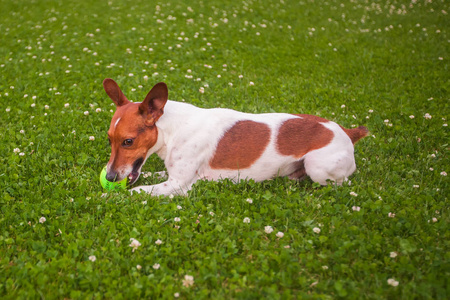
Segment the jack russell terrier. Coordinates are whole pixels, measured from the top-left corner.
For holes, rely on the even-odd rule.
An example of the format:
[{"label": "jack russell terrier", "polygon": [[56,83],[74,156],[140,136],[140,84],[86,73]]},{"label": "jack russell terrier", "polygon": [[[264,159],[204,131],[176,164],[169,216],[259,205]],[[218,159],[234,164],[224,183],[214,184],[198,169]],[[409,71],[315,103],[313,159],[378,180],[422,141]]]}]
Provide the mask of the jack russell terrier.
[{"label": "jack russell terrier", "polygon": [[308,175],[314,181],[326,186],[328,180],[334,181],[338,185],[342,184],[356,169],[353,144],[368,134],[368,130],[363,126],[352,129],[346,129],[331,121],[313,115],[278,113],[250,114],[222,108],[204,109],[185,103],[168,100],[168,89],[165,83],[156,84],[141,103],[129,102],[115,81],[111,79],[105,79],[102,83],[107,94],[115,104],[117,108],[113,116],[108,133],[111,149],[111,156],[107,166],[107,181],[120,181],[127,177],[130,185],[136,182],[140,174],[141,168],[151,154],[156,153],[164,161],[168,175],[168,180],[159,184],[135,187],[130,192],[145,192],[155,196],[175,194],[186,195],[197,180],[217,180],[227,178],[237,182],[241,179],[267,180],[279,176],[288,176],[292,179],[302,180]]}]

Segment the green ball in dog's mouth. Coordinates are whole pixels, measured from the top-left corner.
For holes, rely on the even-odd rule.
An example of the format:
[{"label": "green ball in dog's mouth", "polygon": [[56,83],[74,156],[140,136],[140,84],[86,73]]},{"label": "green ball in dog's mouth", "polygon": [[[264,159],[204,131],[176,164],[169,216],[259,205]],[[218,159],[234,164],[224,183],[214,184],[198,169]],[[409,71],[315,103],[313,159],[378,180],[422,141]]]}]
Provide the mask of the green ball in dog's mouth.
[{"label": "green ball in dog's mouth", "polygon": [[107,180],[106,177],[106,165],[102,170],[100,174],[100,182],[102,187],[107,191],[121,190],[125,190],[127,186],[128,178],[126,177],[122,180],[118,182],[112,182]]}]

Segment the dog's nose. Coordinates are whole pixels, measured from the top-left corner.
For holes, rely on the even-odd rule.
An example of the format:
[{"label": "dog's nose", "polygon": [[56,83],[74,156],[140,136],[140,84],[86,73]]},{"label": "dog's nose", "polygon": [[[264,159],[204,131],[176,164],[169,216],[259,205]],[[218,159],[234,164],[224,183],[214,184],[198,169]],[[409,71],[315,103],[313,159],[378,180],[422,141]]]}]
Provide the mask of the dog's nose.
[{"label": "dog's nose", "polygon": [[115,182],[118,176],[118,174],[117,173],[113,171],[109,171],[108,173],[107,171],[106,178],[107,180],[111,182]]}]

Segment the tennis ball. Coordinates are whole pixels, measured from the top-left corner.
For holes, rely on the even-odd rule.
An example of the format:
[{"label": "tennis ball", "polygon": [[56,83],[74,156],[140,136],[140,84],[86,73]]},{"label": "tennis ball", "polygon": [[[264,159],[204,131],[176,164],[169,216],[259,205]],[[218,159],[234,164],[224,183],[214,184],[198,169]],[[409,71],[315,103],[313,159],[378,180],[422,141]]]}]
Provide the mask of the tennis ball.
[{"label": "tennis ball", "polygon": [[122,190],[126,189],[128,180],[128,178],[126,177],[122,180],[118,182],[112,182],[107,180],[106,177],[106,165],[102,170],[100,174],[100,181],[101,185],[105,190],[110,191],[118,190]]}]

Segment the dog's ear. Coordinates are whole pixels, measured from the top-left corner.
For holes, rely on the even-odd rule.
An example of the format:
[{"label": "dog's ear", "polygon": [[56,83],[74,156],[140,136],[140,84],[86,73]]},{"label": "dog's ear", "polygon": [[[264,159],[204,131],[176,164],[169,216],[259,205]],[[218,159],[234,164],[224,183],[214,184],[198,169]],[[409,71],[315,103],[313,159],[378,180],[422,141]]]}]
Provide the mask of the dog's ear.
[{"label": "dog's ear", "polygon": [[113,101],[118,107],[129,103],[129,101],[125,96],[115,81],[109,78],[106,78],[103,82],[103,86],[107,94]]},{"label": "dog's ear", "polygon": [[145,125],[149,126],[153,126],[164,113],[164,107],[166,103],[169,96],[169,92],[167,89],[167,85],[163,82],[155,84],[155,85],[145,98],[145,99],[139,106],[139,110],[145,119]]},{"label": "dog's ear", "polygon": [[144,123],[148,126],[153,126],[159,118],[163,115],[164,111],[164,107],[168,99],[168,89],[166,83],[160,82],[155,85],[147,95],[144,101],[140,104],[139,109],[142,116],[146,119]]}]

